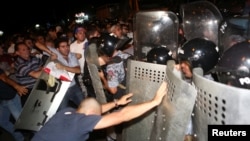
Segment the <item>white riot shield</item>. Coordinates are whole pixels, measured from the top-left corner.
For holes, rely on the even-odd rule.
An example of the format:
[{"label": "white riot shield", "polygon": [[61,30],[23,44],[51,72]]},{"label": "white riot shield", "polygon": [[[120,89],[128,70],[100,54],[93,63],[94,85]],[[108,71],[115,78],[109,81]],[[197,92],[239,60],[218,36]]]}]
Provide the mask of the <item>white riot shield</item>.
[{"label": "white riot shield", "polygon": [[178,34],[179,22],[177,17],[173,12],[169,11],[144,11],[136,13],[134,20],[134,24],[135,26],[133,30],[134,30],[134,54],[135,60],[144,61],[146,61],[146,57],[148,52],[153,48],[160,47],[165,47],[172,51],[176,51],[174,50],[177,49],[178,45]]},{"label": "white riot shield", "polygon": [[[55,85],[52,87],[49,86],[48,81],[49,76],[46,72],[42,72],[41,76],[37,79],[36,83],[33,88],[28,98],[18,119],[15,124],[15,128],[17,129],[21,129],[35,131],[39,131],[42,126],[55,114],[59,107],[64,96],[70,85],[71,81],[64,81],[57,79],[56,78]],[[75,74],[73,73],[68,72],[69,76],[70,76],[71,80],[73,79]],[[47,64],[49,60],[48,60],[46,64]]]},{"label": "white riot shield", "polygon": [[100,78],[99,74],[98,67],[100,67],[98,60],[97,48],[95,43],[91,43],[86,50],[86,60],[88,67],[90,75],[92,82],[93,87],[95,91],[97,101],[98,101],[102,104],[107,103],[106,97],[104,92],[103,85]]},{"label": "white riot shield", "polygon": [[182,18],[183,24],[184,35],[187,40],[190,40],[196,38],[206,38],[218,45],[218,34],[219,24],[220,24],[222,20],[222,16],[220,12],[216,6],[212,3],[208,1],[196,1],[194,2],[193,2],[182,5],[180,9],[181,13],[180,13]]},{"label": "white riot shield", "polygon": [[249,119],[250,113],[249,109],[250,103],[250,89],[245,89],[234,87],[213,81],[203,77],[203,72],[201,68],[195,68],[193,71],[193,81],[197,90],[197,98],[195,103],[194,112],[194,128],[195,136],[197,141],[208,141],[208,125],[212,125],[214,124],[219,125],[242,124],[250,124],[250,117]]},{"label": "white riot shield", "polygon": [[188,124],[191,119],[192,111],[193,113],[193,108],[195,103],[196,95],[196,90],[194,86],[190,84],[183,80],[182,80],[180,72],[175,69],[174,68],[175,63],[172,59],[171,61],[168,61],[167,66],[166,72],[167,76],[166,76],[168,87],[168,91],[167,95],[163,101],[162,104],[157,107],[157,111],[155,116],[153,129],[151,133],[150,141],[155,141],[159,140],[164,141],[183,141]]},{"label": "white riot shield", "polygon": [[[161,83],[165,80],[166,74],[166,65],[162,65],[132,60],[128,60],[127,83],[126,90],[127,92],[131,92],[134,94],[132,104],[134,104],[144,102],[150,100],[154,97],[155,93],[159,87]],[[154,117],[156,113],[156,109],[154,108],[142,116],[125,124],[123,129],[122,140],[125,141],[145,141],[150,139],[150,135],[153,129],[154,121]]]}]

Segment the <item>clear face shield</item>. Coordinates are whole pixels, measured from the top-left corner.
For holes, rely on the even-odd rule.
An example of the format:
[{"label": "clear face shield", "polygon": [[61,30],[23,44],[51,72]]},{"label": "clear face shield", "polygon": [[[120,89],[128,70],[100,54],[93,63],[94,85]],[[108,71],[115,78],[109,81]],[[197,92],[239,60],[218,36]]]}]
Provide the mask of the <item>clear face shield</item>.
[{"label": "clear face shield", "polygon": [[227,50],[234,45],[241,42],[248,40],[250,36],[250,19],[247,17],[234,17],[224,21],[220,24],[219,31],[219,44],[218,46],[220,50],[221,54]]},{"label": "clear face shield", "polygon": [[182,22],[184,34],[186,40],[190,40],[196,38],[205,38],[209,40],[214,42],[217,46],[218,44],[218,29],[219,25],[222,20],[222,16],[220,12],[215,5],[207,1],[196,1],[198,2],[194,2],[186,4],[181,6],[180,13],[182,18],[183,24]]},{"label": "clear face shield", "polygon": [[136,60],[142,61],[146,61],[146,57],[148,52],[152,49],[158,47],[165,47],[172,51],[174,51],[178,46],[178,33],[179,23],[178,18],[173,12],[167,11],[148,11],[146,12],[138,12],[135,17],[134,20],[134,55]]}]

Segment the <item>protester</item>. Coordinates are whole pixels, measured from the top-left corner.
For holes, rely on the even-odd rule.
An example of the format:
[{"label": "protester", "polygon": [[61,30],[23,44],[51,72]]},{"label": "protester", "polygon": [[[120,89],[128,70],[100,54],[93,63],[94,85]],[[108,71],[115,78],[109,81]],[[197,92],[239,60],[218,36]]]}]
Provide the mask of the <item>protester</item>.
[{"label": "protester", "polygon": [[77,110],[73,109],[65,109],[57,113],[36,133],[32,139],[32,141],[75,141],[85,141],[89,138],[89,133],[93,131],[93,130],[102,129],[116,125],[120,124],[120,123],[129,121],[138,117],[142,115],[153,108],[159,105],[167,92],[167,83],[163,82],[157,91],[153,99],[140,104],[130,105],[126,106],[120,110],[102,115],[101,114],[106,112],[111,109],[119,105],[125,105],[131,101],[132,92],[126,95],[124,95],[120,100],[101,105],[93,98],[87,98],[82,101]]},{"label": "protester", "polygon": [[17,141],[23,141],[24,137],[21,132],[15,131],[13,122],[9,119],[12,115],[15,121],[18,119],[22,109],[21,101],[19,95],[21,96],[27,94],[28,90],[25,87],[18,84],[14,81],[8,77],[2,69],[0,69],[0,114],[0,126],[10,133],[15,139]]},{"label": "protester", "polygon": [[27,95],[25,95],[21,96],[22,105],[24,106],[25,103],[30,93],[34,86],[36,81],[40,76],[42,72],[43,65],[42,60],[34,56],[32,56],[28,46],[23,42],[20,42],[15,45],[15,52],[17,56],[14,66],[15,68],[15,73],[16,79],[18,83],[24,86],[26,86],[29,91]]},{"label": "protester", "polygon": [[[56,49],[54,53],[57,55],[57,59],[58,61],[56,64],[56,68],[58,69],[65,70],[68,72],[70,72],[76,74],[80,74],[81,72],[81,70],[80,65],[76,56],[74,53],[70,52],[70,47],[68,43],[68,38],[63,37],[59,37],[55,42],[55,47]],[[80,87],[76,82],[74,78],[71,82],[69,87],[60,105],[59,109],[65,108],[69,105],[69,101],[74,102],[72,103],[76,105],[74,106],[78,106],[82,100],[83,99],[85,98],[84,92],[82,92]]]}]

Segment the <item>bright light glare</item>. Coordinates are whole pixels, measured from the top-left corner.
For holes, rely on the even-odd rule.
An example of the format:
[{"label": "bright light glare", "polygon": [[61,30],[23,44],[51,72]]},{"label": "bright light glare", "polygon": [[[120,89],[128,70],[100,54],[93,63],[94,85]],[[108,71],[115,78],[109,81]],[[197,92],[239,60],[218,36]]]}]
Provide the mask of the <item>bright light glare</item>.
[{"label": "bright light glare", "polygon": [[36,23],[35,28],[39,28],[40,26],[41,25],[37,24]]}]

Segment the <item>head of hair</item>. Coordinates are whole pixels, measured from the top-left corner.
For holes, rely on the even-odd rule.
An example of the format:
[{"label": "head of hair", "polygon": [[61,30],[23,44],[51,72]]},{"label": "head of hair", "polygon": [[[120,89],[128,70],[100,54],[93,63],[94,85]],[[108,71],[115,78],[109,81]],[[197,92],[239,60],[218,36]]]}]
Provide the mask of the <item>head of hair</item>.
[{"label": "head of hair", "polygon": [[23,41],[24,37],[24,35],[19,33],[14,35],[13,34],[12,41],[12,42],[16,44],[16,43],[21,42]]},{"label": "head of hair", "polygon": [[49,27],[47,31],[50,32],[56,32],[56,26],[53,25]]},{"label": "head of hair", "polygon": [[27,45],[23,42],[19,42],[15,44],[14,48],[15,52],[19,50],[19,46],[21,45],[25,45],[25,46]]},{"label": "head of hair", "polygon": [[85,26],[82,24],[76,24],[74,28],[74,34],[76,34],[79,30],[80,29],[85,29]]},{"label": "head of hair", "polygon": [[55,41],[55,48],[58,48],[60,44],[60,43],[65,42],[69,43],[68,42],[68,38],[66,37],[59,37],[61,38],[57,38]]},{"label": "head of hair", "polygon": [[98,26],[94,25],[89,25],[87,28],[86,36],[88,40],[89,38],[90,40],[90,36],[93,35],[97,30],[99,33],[99,30]]}]

